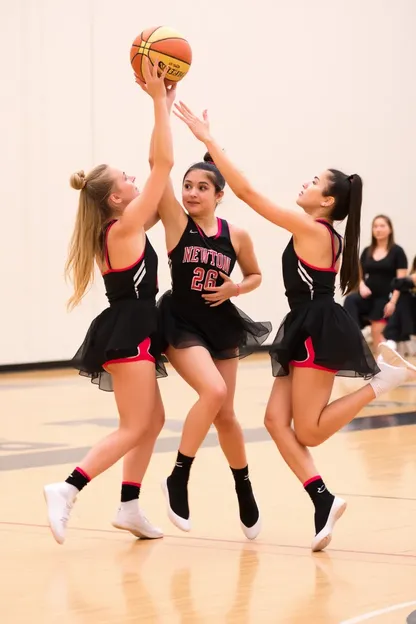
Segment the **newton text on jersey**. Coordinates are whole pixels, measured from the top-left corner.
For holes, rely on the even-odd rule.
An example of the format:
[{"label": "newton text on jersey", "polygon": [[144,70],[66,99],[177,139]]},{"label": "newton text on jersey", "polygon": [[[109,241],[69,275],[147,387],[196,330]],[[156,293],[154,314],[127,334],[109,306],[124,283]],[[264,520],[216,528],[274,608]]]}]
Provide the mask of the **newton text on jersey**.
[{"label": "newton text on jersey", "polygon": [[188,246],[184,248],[183,263],[194,263],[209,264],[221,270],[225,273],[229,274],[231,262],[231,258],[221,253],[219,253],[211,249],[195,246]]}]

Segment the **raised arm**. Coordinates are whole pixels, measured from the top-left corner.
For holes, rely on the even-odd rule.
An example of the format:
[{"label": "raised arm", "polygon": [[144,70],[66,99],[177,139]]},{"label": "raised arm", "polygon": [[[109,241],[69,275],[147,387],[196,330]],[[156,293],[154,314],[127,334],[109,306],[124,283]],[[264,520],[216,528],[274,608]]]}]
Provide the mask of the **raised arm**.
[{"label": "raised arm", "polygon": [[[169,177],[162,196],[158,206],[158,214],[165,228],[166,245],[169,250],[174,248],[178,243],[187,223],[187,218],[184,210],[181,204],[176,199],[171,178]],[[170,87],[167,91],[167,98],[166,103],[169,116],[176,96],[176,84]],[[150,169],[153,170],[154,164],[154,130],[150,141],[149,160]]]},{"label": "raised arm", "polygon": [[203,112],[203,119],[198,119],[184,103],[176,104],[174,114],[183,121],[200,141],[204,143],[217,167],[236,196],[248,205],[259,214],[271,222],[287,230],[296,236],[301,234],[320,235],[322,226],[315,222],[313,218],[308,215],[285,209],[275,204],[270,200],[255,190],[247,179],[230,160],[220,146],[214,139],[210,132],[207,111]]},{"label": "raised arm", "polygon": [[166,104],[166,88],[164,82],[166,70],[158,77],[156,62],[151,70],[149,61],[144,68],[145,83],[140,84],[153,99],[155,121],[154,134],[154,165],[141,193],[125,209],[121,217],[114,226],[114,234],[118,236],[128,236],[146,226],[156,215],[158,205],[162,196],[173,165],[173,145],[170,124],[170,118]]}]

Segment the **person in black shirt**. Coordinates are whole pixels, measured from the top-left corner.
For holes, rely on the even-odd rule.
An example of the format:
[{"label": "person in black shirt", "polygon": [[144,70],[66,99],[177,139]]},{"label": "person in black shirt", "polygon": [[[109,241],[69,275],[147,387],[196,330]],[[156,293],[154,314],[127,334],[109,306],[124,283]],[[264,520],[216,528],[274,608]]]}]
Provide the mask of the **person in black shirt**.
[{"label": "person in black shirt", "polygon": [[[376,363],[357,325],[345,309],[334,301],[335,276],[339,270],[342,291],[347,294],[359,285],[359,260],[358,249],[362,196],[362,180],[358,174],[348,175],[336,169],[328,169],[304,184],[296,203],[303,209],[302,213],[284,209],[256,191],[226,155],[211,135],[206,110],[201,120],[181,102],[174,112],[205,145],[228,184],[236,196],[269,221],[293,234],[282,256],[284,282],[291,311],[282,322],[270,350],[274,382],[265,417],[265,424],[285,461],[303,484],[315,507],[315,535],[312,541],[312,550],[320,551],[330,543],[334,524],[346,509],[346,501],[330,493],[315,466],[307,447],[320,445],[354,418],[363,407],[380,395],[398,386],[412,376],[416,379],[416,369],[385,345]],[[336,375],[367,378],[370,382],[355,392],[329,403]],[[344,242],[333,228],[333,222],[347,219]],[[385,360],[399,361],[392,366]]]},{"label": "person in black shirt", "polygon": [[403,248],[395,243],[392,221],[386,215],[378,215],[373,219],[372,228],[372,238],[371,245],[365,248],[361,255],[360,261],[362,277],[358,291],[348,295],[344,302],[344,306],[361,328],[367,323],[371,324],[372,343],[374,352],[383,340],[383,334],[387,321],[395,311],[400,294],[399,290],[392,291],[391,284],[395,277],[400,278],[406,276],[408,265],[407,258]]}]

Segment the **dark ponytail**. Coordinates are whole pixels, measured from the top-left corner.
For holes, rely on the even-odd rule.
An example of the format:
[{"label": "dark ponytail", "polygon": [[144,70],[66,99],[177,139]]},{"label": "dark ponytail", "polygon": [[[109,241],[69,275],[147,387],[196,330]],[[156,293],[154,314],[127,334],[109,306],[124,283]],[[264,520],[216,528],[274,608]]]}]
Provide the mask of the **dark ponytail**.
[{"label": "dark ponytail", "polygon": [[215,187],[215,192],[218,193],[224,190],[225,184],[225,180],[219,170],[216,166],[208,151],[204,156],[203,162],[198,162],[191,166],[186,172],[183,179],[185,179],[188,173],[193,170],[202,170],[206,172],[209,176],[211,180]]},{"label": "dark ponytail", "polygon": [[342,264],[340,274],[340,282],[342,294],[346,295],[357,289],[360,279],[360,272],[359,253],[362,195],[363,184],[361,178],[357,173],[349,176],[335,169],[330,169],[332,176],[332,180],[330,180],[326,194],[328,196],[333,196],[335,200],[335,205],[331,217],[335,221],[341,221],[347,218]]}]

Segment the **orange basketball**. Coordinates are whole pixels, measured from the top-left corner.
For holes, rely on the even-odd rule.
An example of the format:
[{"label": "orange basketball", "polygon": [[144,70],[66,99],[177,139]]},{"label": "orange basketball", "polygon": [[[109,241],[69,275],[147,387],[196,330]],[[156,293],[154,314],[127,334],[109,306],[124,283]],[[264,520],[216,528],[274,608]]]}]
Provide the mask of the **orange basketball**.
[{"label": "orange basketball", "polygon": [[145,57],[148,57],[153,65],[155,56],[159,57],[159,66],[162,72],[168,65],[168,71],[166,77],[166,81],[172,83],[178,82],[184,78],[190,68],[192,60],[192,50],[187,40],[180,34],[170,27],[164,26],[145,29],[134,41],[131,47],[130,56],[130,61],[136,75],[142,80],[144,79],[142,69]]}]

